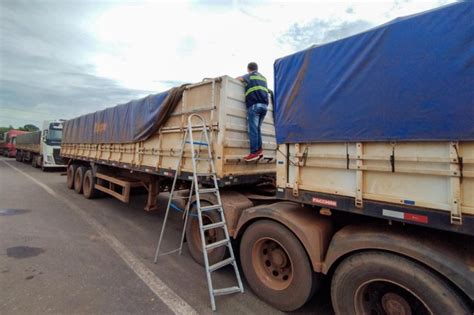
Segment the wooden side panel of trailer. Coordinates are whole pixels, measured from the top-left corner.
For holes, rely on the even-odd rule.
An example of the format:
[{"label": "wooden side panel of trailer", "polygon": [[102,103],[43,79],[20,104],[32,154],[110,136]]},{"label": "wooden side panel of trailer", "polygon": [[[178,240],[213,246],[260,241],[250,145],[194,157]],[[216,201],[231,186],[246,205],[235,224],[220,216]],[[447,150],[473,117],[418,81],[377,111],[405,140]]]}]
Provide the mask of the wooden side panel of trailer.
[{"label": "wooden side panel of trailer", "polygon": [[[353,198],[355,208],[363,209],[366,200],[392,204],[437,210],[450,214],[451,224],[462,224],[462,215],[474,215],[474,142],[409,142],[395,143],[373,142],[371,143],[339,143],[293,144],[280,145],[278,155],[277,185],[280,191],[291,189],[294,198],[302,191],[348,197]],[[334,207],[330,200],[321,199],[316,197],[311,202],[318,206]],[[399,215],[394,212],[385,212],[389,215]]]},{"label": "wooden side panel of trailer", "polygon": [[[240,82],[227,76],[218,78],[191,85],[186,89],[181,100],[167,121],[156,133],[146,140],[141,142],[125,144],[72,144],[62,143],[60,152],[63,157],[97,162],[124,168],[137,169],[147,172],[174,172],[176,167],[183,135],[187,126],[187,119],[190,114],[197,113],[201,115],[212,129],[211,140],[216,169],[219,178],[226,178],[225,185],[239,184],[242,177],[255,177],[265,174],[276,174],[276,145],[273,115],[273,107],[270,103],[262,128],[263,138],[264,158],[258,162],[246,163],[242,158],[249,153],[249,146],[244,89]],[[191,172],[193,167],[187,153],[182,165],[182,172]],[[200,133],[195,131],[194,136],[196,142]],[[206,167],[203,162],[201,168]]]}]

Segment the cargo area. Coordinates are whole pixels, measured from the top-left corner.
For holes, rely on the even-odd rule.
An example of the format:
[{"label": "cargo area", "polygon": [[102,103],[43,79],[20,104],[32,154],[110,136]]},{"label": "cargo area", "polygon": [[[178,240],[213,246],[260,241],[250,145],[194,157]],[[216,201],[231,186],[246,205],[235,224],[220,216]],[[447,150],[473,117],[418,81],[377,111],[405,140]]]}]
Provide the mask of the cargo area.
[{"label": "cargo area", "polygon": [[[246,163],[243,158],[249,151],[246,111],[243,83],[227,76],[217,78],[186,86],[180,101],[160,128],[144,140],[131,143],[69,143],[66,136],[61,145],[61,156],[70,159],[75,159],[99,163],[147,173],[168,176],[173,176],[178,161],[182,139],[187,126],[187,118],[190,114],[197,113],[203,117],[211,129],[211,144],[220,186],[238,185],[258,181],[262,175],[274,175],[276,171],[276,145],[273,115],[273,105],[269,105],[267,114],[262,126],[264,157],[257,162]],[[192,171],[192,165],[188,155],[184,157],[182,165],[183,178],[187,179]],[[100,126],[95,125],[93,131],[100,132]],[[72,123],[67,121],[65,128]],[[200,131],[196,130],[196,138]]]},{"label": "cargo area", "polygon": [[17,150],[23,150],[32,152],[36,153],[40,153],[41,133],[41,131],[36,131],[17,136],[16,143]]},{"label": "cargo area", "polygon": [[407,223],[440,228],[472,235],[474,224],[474,109],[474,67],[462,61],[472,59],[472,50],[465,49],[466,43],[473,40],[472,3],[461,3],[421,14],[403,17],[356,35],[320,46],[315,46],[275,60],[276,123],[278,150],[277,184],[279,197],[317,207],[322,207]]}]

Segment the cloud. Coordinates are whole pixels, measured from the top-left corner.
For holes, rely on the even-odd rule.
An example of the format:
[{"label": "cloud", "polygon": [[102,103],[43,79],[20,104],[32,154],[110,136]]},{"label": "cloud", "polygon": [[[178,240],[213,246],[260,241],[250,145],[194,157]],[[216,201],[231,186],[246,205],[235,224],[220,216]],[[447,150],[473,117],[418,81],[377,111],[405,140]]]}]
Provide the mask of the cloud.
[{"label": "cloud", "polygon": [[289,44],[298,50],[303,49],[315,44],[319,45],[343,38],[356,34],[369,29],[374,26],[372,23],[363,20],[359,20],[348,22],[338,22],[330,20],[315,19],[308,23],[303,25],[296,23],[291,26],[278,40],[282,43]]},{"label": "cloud", "polygon": [[256,61],[272,87],[273,63],[275,59],[314,44],[320,44],[354,34],[398,16],[416,13],[453,0],[409,1],[404,0],[333,2],[322,0],[289,2],[237,0],[213,1],[209,0],[185,1],[116,0],[112,1],[74,0],[46,0],[36,1],[6,0],[0,3],[0,125],[12,123],[18,125],[50,118],[69,118],[141,97],[150,93],[156,93],[184,83],[197,82],[204,78],[227,74],[233,76],[242,75],[249,61]]},{"label": "cloud", "polygon": [[81,22],[91,9],[90,3],[78,6],[76,2],[45,2],[3,1],[1,5],[0,39],[2,44],[0,48],[0,125],[12,124],[16,126],[31,122],[40,125],[42,120],[72,117],[142,96],[151,92],[128,88],[109,78],[95,75],[95,66],[91,63],[92,57],[97,51],[108,50],[81,26]]}]

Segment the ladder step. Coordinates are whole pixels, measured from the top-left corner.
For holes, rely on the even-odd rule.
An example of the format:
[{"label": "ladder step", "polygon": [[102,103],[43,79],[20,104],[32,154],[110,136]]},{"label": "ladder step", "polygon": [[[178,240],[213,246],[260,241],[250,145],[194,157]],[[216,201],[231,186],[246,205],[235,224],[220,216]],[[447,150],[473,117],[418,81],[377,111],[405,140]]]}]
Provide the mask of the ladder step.
[{"label": "ladder step", "polygon": [[225,226],[225,222],[216,222],[218,223],[206,224],[208,225],[203,225],[202,228],[204,231],[216,228],[220,228]]},{"label": "ladder step", "polygon": [[[196,144],[205,146],[208,146],[208,143],[195,141],[191,143]],[[191,142],[190,141],[186,141],[186,143],[190,144]]]},{"label": "ladder step", "polygon": [[213,159],[211,158],[207,157],[209,158],[205,158],[197,157],[199,158],[194,158],[195,160],[200,161],[210,161]]},{"label": "ladder step", "polygon": [[219,241],[206,245],[206,249],[209,250],[222,246],[227,245],[229,241],[227,240],[229,239],[224,239]]},{"label": "ladder step", "polygon": [[225,266],[233,263],[234,261],[235,260],[231,257],[216,263],[215,264],[210,266],[209,269],[210,273],[211,272],[215,271]]},{"label": "ladder step", "polygon": [[241,290],[238,286],[235,286],[231,287],[218,289],[214,289],[213,291],[213,295],[216,296],[230,294],[241,292]]},{"label": "ladder step", "polygon": [[201,207],[201,211],[203,212],[215,210],[218,210],[222,208],[222,206],[218,204],[218,205],[205,206]]},{"label": "ladder step", "polygon": [[201,194],[206,193],[217,193],[218,191],[218,189],[216,188],[205,188],[204,189],[200,189],[197,191]]}]

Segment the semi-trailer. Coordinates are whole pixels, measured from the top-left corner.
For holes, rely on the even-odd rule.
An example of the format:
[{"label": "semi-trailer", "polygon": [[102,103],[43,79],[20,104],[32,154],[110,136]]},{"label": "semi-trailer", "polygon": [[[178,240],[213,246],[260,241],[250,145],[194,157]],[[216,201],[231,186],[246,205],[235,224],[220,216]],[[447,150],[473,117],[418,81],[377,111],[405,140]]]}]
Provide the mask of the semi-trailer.
[{"label": "semi-trailer", "polygon": [[[188,115],[198,112],[205,117],[212,135],[212,148],[228,230],[239,251],[241,268],[249,286],[263,300],[283,311],[297,310],[316,294],[325,281],[330,285],[332,303],[336,314],[472,314],[474,303],[474,252],[471,244],[474,239],[474,116],[473,66],[474,52],[473,2],[463,2],[397,20],[348,38],[308,49],[275,61],[275,110],[272,105],[263,126],[265,155],[261,161],[247,163],[241,159],[248,152],[243,85],[226,76],[187,86],[66,122],[61,154],[68,162],[67,185],[91,199],[101,190],[127,202],[133,186],[146,185],[149,193],[147,209],[154,209],[157,192],[168,190],[175,172],[180,172],[180,183],[186,197],[192,170],[189,156],[185,156],[181,171],[175,168]],[[199,227],[192,215],[186,230],[187,245],[193,258],[203,264]],[[222,260],[227,255],[224,247],[209,250],[210,263]],[[215,243],[225,237],[218,228],[206,231],[206,242]],[[201,204],[216,204],[215,195],[200,195]],[[206,215],[206,225],[217,221],[217,215],[210,210]],[[276,185],[275,195],[269,188]]]},{"label": "semi-trailer", "polygon": [[33,167],[40,168],[43,170],[52,169],[65,168],[65,165],[60,156],[60,145],[62,136],[62,132],[64,120],[54,120],[50,121],[44,121],[41,130],[24,134],[17,136],[17,149],[16,160],[23,162],[30,162]]},{"label": "semi-trailer", "polygon": [[6,132],[5,132],[3,136],[3,140],[1,141],[0,142],[0,153],[5,157],[15,157],[16,155],[16,137],[19,135],[27,133],[27,131],[15,130],[10,130]]}]

